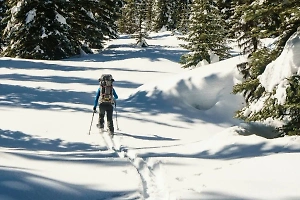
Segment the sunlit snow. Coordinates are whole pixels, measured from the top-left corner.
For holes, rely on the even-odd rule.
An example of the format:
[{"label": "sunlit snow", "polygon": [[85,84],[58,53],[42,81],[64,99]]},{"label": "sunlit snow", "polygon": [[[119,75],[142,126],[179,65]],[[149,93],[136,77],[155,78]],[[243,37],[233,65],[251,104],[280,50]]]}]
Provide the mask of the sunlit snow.
[{"label": "sunlit snow", "polygon": [[[180,56],[188,52],[179,46],[180,41],[168,31],[150,34],[151,39],[147,39],[148,48],[137,47],[135,40],[125,35],[107,44],[107,48],[99,54],[87,55],[77,58],[55,61],[16,59],[4,57],[0,58],[0,110],[1,114],[0,135],[0,200],[28,200],[36,199],[49,200],[57,199],[66,200],[121,200],[144,199],[148,200],[207,199],[242,199],[277,200],[300,199],[299,183],[300,175],[298,171],[300,167],[300,140],[298,136],[290,136],[272,139],[272,134],[269,128],[260,124],[248,124],[233,118],[234,112],[244,105],[242,96],[232,94],[232,86],[242,79],[235,65],[246,61],[243,56],[238,56],[222,61],[192,69],[183,69],[178,62]],[[111,73],[115,80],[115,88],[119,96],[114,114],[114,121],[116,133],[112,141],[106,133],[100,135],[96,127],[98,113],[94,115],[92,111],[94,99],[98,85],[98,79],[102,73]],[[268,66],[261,80],[266,87],[270,89],[275,86],[284,87],[281,83],[289,74],[296,73],[299,66],[297,53],[299,49],[297,36],[293,36],[283,53],[278,59]],[[269,82],[265,75],[272,76]],[[269,72],[273,67],[273,73]]]}]

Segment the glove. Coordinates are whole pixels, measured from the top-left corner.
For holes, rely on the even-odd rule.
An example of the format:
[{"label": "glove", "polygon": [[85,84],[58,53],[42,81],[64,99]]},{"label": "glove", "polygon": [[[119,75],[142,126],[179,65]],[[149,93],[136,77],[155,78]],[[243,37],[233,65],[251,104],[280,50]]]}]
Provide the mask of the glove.
[{"label": "glove", "polygon": [[95,114],[96,112],[96,107],[93,107],[93,110]]}]

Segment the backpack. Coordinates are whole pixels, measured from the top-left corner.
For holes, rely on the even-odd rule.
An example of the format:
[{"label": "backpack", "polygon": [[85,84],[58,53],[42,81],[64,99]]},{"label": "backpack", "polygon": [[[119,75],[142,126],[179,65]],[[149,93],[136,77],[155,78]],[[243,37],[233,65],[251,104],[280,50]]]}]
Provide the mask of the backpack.
[{"label": "backpack", "polygon": [[111,74],[103,74],[99,79],[99,83],[101,88],[100,89],[100,94],[99,103],[108,103],[112,104],[114,103],[113,92],[113,84],[114,80]]}]

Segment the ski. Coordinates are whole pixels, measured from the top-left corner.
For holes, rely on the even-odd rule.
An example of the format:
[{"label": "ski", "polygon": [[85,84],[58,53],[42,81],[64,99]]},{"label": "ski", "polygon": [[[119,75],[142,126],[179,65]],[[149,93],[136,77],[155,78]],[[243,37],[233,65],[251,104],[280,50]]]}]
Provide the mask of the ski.
[{"label": "ski", "polygon": [[115,145],[113,138],[113,134],[110,134],[108,130],[100,129],[99,128],[99,132],[108,150],[109,149],[110,149],[116,152],[117,152],[117,148],[116,150]]}]

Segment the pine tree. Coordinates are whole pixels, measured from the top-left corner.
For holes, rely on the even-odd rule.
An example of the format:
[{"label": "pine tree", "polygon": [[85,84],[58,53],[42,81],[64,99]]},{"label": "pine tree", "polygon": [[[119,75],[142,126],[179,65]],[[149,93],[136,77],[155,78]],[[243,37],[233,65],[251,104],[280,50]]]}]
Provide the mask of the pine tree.
[{"label": "pine tree", "polygon": [[280,105],[280,104],[276,106],[276,111],[277,111],[275,116],[280,119],[288,119],[288,122],[281,127],[279,127],[279,131],[285,134],[292,135],[300,135],[300,76],[298,75],[293,75],[288,79],[289,83],[289,87],[287,88],[286,93],[287,94],[286,101],[283,105]]},{"label": "pine tree", "polygon": [[189,32],[188,36],[178,38],[187,42],[187,44],[182,44],[181,46],[191,51],[191,53],[186,54],[182,56],[180,61],[184,68],[192,67],[197,65],[200,61],[205,60],[209,63],[211,63],[210,54],[213,53],[219,56],[221,60],[225,59],[229,57],[229,48],[226,44],[227,32],[225,29],[225,22],[221,18],[221,14],[213,0],[208,1],[204,0],[195,0],[192,6],[191,13]]},{"label": "pine tree", "polygon": [[[251,58],[249,60],[249,65],[243,72],[245,76],[245,81],[234,86],[234,93],[243,93],[247,102],[246,106],[237,112],[237,117],[249,121],[263,121],[269,118],[277,119],[286,121],[285,125],[277,128],[284,134],[300,134],[299,115],[300,108],[299,107],[300,101],[299,97],[300,83],[298,74],[294,74],[286,80],[289,87],[286,88],[286,97],[283,103],[278,101],[275,96],[277,86],[274,87],[273,91],[267,91],[260,82],[258,78],[264,71],[267,65],[277,58],[281,53],[287,41],[287,37],[289,37],[293,34],[297,33],[297,29],[300,24],[300,4],[295,0],[286,1],[280,2],[272,0],[267,0],[263,2],[259,1],[251,3],[251,9],[255,8],[257,17],[255,22],[261,25],[256,30],[258,38],[271,37],[277,37],[277,41],[275,46],[272,50],[267,48],[259,49],[253,53]],[[257,102],[264,102],[263,106],[257,111],[249,112],[250,108]]]},{"label": "pine tree", "polygon": [[217,0],[217,5],[219,9],[223,15],[225,20],[227,20],[231,18],[233,14],[232,1],[234,0]]},{"label": "pine tree", "polygon": [[157,31],[161,29],[167,25],[168,23],[169,18],[170,10],[169,4],[170,0],[157,0],[156,15],[156,19],[155,28],[153,28]]},{"label": "pine tree", "polygon": [[122,17],[120,21],[119,22],[120,31],[130,34],[137,40],[137,44],[143,46],[143,47],[147,46],[146,39],[144,39],[148,36],[148,32],[149,26],[146,25],[150,22],[147,18],[147,14],[149,14],[149,0],[127,0],[126,4],[125,5],[122,10]]},{"label": "pine tree", "polygon": [[146,0],[145,3],[146,1],[145,16],[145,24],[146,28],[145,26],[147,32],[152,31],[154,30],[155,22],[155,8],[156,2],[153,0]]},{"label": "pine tree", "polygon": [[80,50],[91,52],[90,48],[103,48],[103,44],[106,40],[117,37],[117,27],[115,21],[117,21],[119,9],[121,5],[119,0],[95,1],[97,0],[77,0],[71,1],[65,0],[47,1],[29,0],[25,1],[9,0],[8,4],[12,14],[5,19],[8,23],[4,33],[5,39],[8,43],[8,47],[3,53],[5,56],[40,59],[61,59],[80,54]]},{"label": "pine tree", "polygon": [[226,30],[228,30],[228,37],[233,39],[236,38],[232,35],[230,34],[233,33],[229,30],[232,28],[231,24],[231,19],[233,16],[233,11],[234,9],[232,3],[233,0],[217,0],[217,6],[219,9],[221,13],[222,18],[226,23]]},{"label": "pine tree", "polygon": [[170,13],[168,21],[166,25],[167,29],[170,30],[180,30],[184,32],[185,33],[187,32],[189,15],[190,13],[190,6],[191,2],[188,0],[173,0],[169,5],[169,9],[170,9],[169,13]]},{"label": "pine tree", "polygon": [[136,14],[138,13],[137,7],[136,3],[137,4],[136,0],[126,0],[121,10],[121,17],[119,21],[118,22],[119,31],[122,33],[130,34],[134,34],[138,28],[138,26]]},{"label": "pine tree", "polygon": [[3,37],[4,28],[5,28],[7,23],[5,22],[4,18],[6,15],[7,8],[6,4],[4,0],[0,0],[0,53],[2,50],[2,48],[4,44]]},{"label": "pine tree", "polygon": [[91,9],[94,14],[96,23],[95,29],[97,34],[90,37],[90,35],[87,37],[90,43],[92,48],[103,48],[103,43],[111,39],[116,39],[118,36],[118,27],[116,22],[120,17],[121,9],[123,2],[120,0],[110,0],[108,1],[98,1],[97,5],[93,6]]},{"label": "pine tree", "polygon": [[146,41],[146,38],[148,34],[147,31],[146,19],[147,9],[147,0],[139,0],[136,5],[137,5],[137,10],[139,11],[137,14],[137,24],[138,24],[136,32],[136,36],[135,36],[137,41],[137,45],[143,47],[147,47],[148,45]]},{"label": "pine tree", "polygon": [[[66,6],[63,1],[56,1],[55,3],[51,1],[28,0],[19,2],[11,0],[7,2],[10,7],[12,15],[8,17],[9,21],[4,34],[5,38],[8,42],[8,47],[3,53],[4,56],[17,57],[33,59],[61,59],[75,55],[79,53],[78,43],[69,33],[70,28],[66,22],[66,13],[62,8]],[[20,9],[13,9],[16,5]]]},{"label": "pine tree", "polygon": [[99,49],[103,48],[103,44],[106,40],[116,38],[117,36],[117,26],[115,23],[119,16],[118,17],[119,10],[121,5],[119,0],[112,0],[102,1],[88,0],[84,1],[80,0],[74,0],[69,2],[67,8],[68,14],[69,12],[68,23],[71,27],[71,33],[73,37],[79,40],[83,43],[82,45],[90,47]]},{"label": "pine tree", "polygon": [[189,13],[189,5],[191,4],[191,0],[157,0],[156,13],[156,21],[154,29],[155,30],[157,31],[163,28],[163,27],[170,31],[180,28],[185,31],[186,27],[184,23],[188,19]]},{"label": "pine tree", "polygon": [[137,29],[141,30],[141,24],[139,23],[142,19],[142,29],[147,30],[144,32],[153,31],[158,31],[164,27],[168,30],[172,30],[179,29],[187,31],[187,18],[188,20],[190,9],[189,11],[190,1],[192,0],[155,0],[157,1],[149,0],[126,0],[124,5],[122,9],[122,16],[118,22],[118,26],[121,33],[126,33],[131,34],[135,33]]},{"label": "pine tree", "polygon": [[258,15],[257,12],[256,12],[259,6],[258,4],[252,4],[252,0],[248,0],[242,1],[238,0],[234,0],[232,3],[232,7],[234,7],[234,13],[230,21],[231,22],[230,26],[232,27],[230,31],[232,31],[230,35],[236,38],[238,43],[244,54],[250,54],[258,50],[260,44],[259,35],[260,34],[259,29]]},{"label": "pine tree", "polygon": [[183,34],[187,34],[189,29],[189,21],[191,10],[192,1],[190,0],[180,0],[179,4],[178,5],[176,10],[176,14],[178,19],[178,24],[176,25],[176,29],[180,31]]},{"label": "pine tree", "polygon": [[260,15],[265,17],[260,21],[264,22],[262,26],[264,28],[263,33],[267,33],[262,36],[267,37],[278,37],[277,45],[278,51],[282,50],[287,40],[289,39],[291,35],[295,33],[300,25],[300,9],[299,11],[300,3],[298,0],[289,0],[279,1],[271,0],[267,0],[261,5],[262,7],[260,10]]}]

